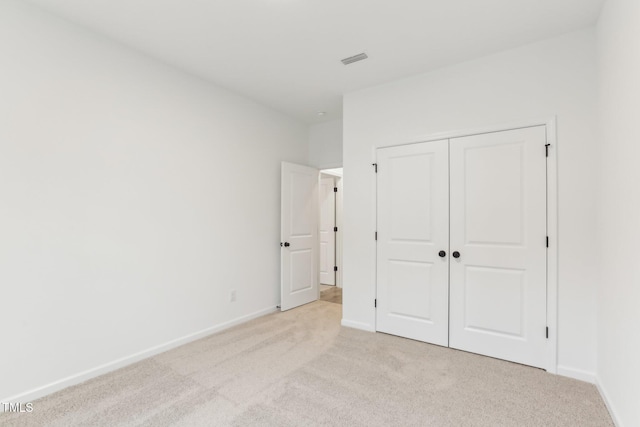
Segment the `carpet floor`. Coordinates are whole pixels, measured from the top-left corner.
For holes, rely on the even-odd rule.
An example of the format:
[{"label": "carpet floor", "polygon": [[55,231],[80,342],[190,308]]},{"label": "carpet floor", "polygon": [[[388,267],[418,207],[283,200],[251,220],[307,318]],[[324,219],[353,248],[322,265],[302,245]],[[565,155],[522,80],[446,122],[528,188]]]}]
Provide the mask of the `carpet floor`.
[{"label": "carpet floor", "polygon": [[379,426],[613,426],[601,397],[593,385],[521,365],[378,333],[374,334],[340,327],[341,305],[318,301],[290,311],[272,314],[172,350],[51,395],[33,402],[33,413],[0,413],[0,425],[9,426]]}]

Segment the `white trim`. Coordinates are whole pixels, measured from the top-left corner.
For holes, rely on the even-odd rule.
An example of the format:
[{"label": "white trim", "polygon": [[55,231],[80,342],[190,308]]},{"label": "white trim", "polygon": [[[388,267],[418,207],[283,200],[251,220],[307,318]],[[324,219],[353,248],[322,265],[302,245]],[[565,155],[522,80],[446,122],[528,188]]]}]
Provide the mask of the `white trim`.
[{"label": "white trim", "polygon": [[340,169],[344,169],[342,168],[331,168],[327,169],[320,169],[321,174],[334,177],[341,178],[343,177],[343,173],[335,172],[335,170]]},{"label": "white trim", "polygon": [[557,375],[559,375],[590,383],[592,384],[596,384],[596,374],[593,372],[586,371],[574,368],[559,365],[557,368]]},{"label": "white trim", "polygon": [[[558,373],[557,358],[557,348],[558,280],[558,192],[556,115],[544,118],[514,121],[496,125],[487,126],[471,129],[442,132],[414,138],[410,141],[373,147],[373,158],[375,163],[377,149],[468,136],[505,131],[538,126],[546,126],[547,143],[551,144],[549,148],[549,156],[547,160],[547,231],[550,243],[547,253],[547,325],[549,329],[549,335],[547,346],[545,366],[547,372],[554,374]],[[376,269],[377,255],[374,264],[374,280],[377,279]],[[374,194],[377,195],[377,187],[374,177]],[[374,195],[374,216],[377,209]]]},{"label": "white trim", "polygon": [[499,124],[474,128],[442,132],[426,135],[419,135],[413,138],[409,141],[380,145],[373,148],[375,149],[391,147],[448,139],[498,132],[538,126],[551,126],[555,129],[556,116],[552,116],[544,118],[525,120],[512,121]]},{"label": "white trim", "polygon": [[230,320],[194,333],[189,334],[184,336],[133,354],[115,360],[33,389],[11,397],[0,399],[1,402],[29,402],[63,389],[83,382],[142,360],[188,343],[222,331],[257,318],[277,311],[277,307],[269,307],[253,313]]},{"label": "white trim", "polygon": [[551,117],[546,123],[547,142],[549,146],[549,156],[547,160],[547,231],[549,238],[549,247],[547,251],[547,325],[549,332],[546,360],[547,372],[554,374],[558,372],[557,359],[558,335],[557,319],[558,315],[558,255],[559,251],[558,224],[558,197],[557,150],[556,117]]},{"label": "white trim", "polygon": [[603,386],[598,378],[596,377],[595,384],[602,398],[615,426],[617,427],[621,427],[622,425],[618,416],[612,405],[610,400]]},{"label": "white trim", "polygon": [[339,229],[336,233],[336,265],[338,269],[336,276],[336,287],[343,288],[343,223],[344,225],[343,217],[344,213],[343,204],[343,177],[336,177],[336,187],[339,189],[336,197],[336,225]]},{"label": "white trim", "polygon": [[375,328],[371,325],[367,323],[342,319],[341,322],[341,326],[361,330],[369,332],[375,332]]},{"label": "white trim", "polygon": [[372,164],[375,168],[374,173],[371,174],[371,181],[373,190],[372,209],[373,217],[372,215],[373,227],[372,234],[377,233],[370,237],[376,236],[372,247],[373,265],[372,264],[373,272],[372,281],[374,285],[374,290],[373,295],[374,301],[370,301],[374,304],[374,309],[372,323],[372,328],[375,333],[377,330],[377,304],[374,303],[377,299],[378,284],[377,279],[378,279],[377,272],[378,263],[377,236],[378,227],[377,220],[378,216],[377,197],[378,193],[377,191],[378,185],[377,181],[378,173],[378,166],[377,153],[378,147],[373,146],[371,150],[371,156]]}]

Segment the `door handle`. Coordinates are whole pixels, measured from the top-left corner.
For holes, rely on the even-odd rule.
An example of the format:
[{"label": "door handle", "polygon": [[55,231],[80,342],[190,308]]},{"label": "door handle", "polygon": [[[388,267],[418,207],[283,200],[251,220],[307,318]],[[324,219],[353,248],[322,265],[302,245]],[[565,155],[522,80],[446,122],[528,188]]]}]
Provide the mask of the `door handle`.
[{"label": "door handle", "polygon": [[440,256],[438,257],[444,258],[446,256],[446,252],[444,250],[440,250],[442,251],[439,251],[438,255]]},{"label": "door handle", "polygon": [[458,251],[454,251],[452,254],[452,255],[454,258],[458,258],[460,257],[460,253]]},{"label": "door handle", "polygon": [[281,243],[281,246],[288,247],[290,246],[290,243],[288,242],[284,242],[284,244]]}]

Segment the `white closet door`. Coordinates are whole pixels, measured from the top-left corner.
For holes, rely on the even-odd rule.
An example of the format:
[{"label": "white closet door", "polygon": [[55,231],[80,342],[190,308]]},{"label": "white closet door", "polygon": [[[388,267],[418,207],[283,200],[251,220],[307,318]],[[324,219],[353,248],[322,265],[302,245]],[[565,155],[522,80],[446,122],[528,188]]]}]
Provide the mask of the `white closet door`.
[{"label": "white closet door", "polygon": [[383,332],[445,346],[448,344],[448,253],[443,257],[438,256],[440,251],[448,252],[448,140],[439,141],[379,149],[377,153],[378,171],[378,200],[377,291],[376,330]]},{"label": "white closet door", "polygon": [[450,144],[450,195],[451,223],[450,248],[452,255],[450,262],[450,347],[538,367],[544,367],[546,316],[546,188],[545,127],[536,127],[451,139]]},{"label": "white closet door", "polygon": [[335,225],[335,182],[333,177],[322,177],[320,180],[320,228],[319,232],[320,238],[320,283],[327,285],[335,285],[335,279],[336,275],[334,269],[335,263],[335,233],[334,229]]}]

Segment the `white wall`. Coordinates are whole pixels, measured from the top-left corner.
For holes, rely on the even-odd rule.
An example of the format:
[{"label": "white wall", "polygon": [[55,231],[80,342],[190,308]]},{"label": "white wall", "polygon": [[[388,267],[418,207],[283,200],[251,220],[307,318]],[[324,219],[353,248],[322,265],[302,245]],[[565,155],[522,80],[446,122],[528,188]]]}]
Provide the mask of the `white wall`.
[{"label": "white wall", "polygon": [[595,347],[596,295],[598,253],[594,235],[597,226],[596,201],[598,145],[596,135],[596,71],[595,38],[593,30],[585,30],[436,71],[346,95],[344,109],[344,172],[345,178],[344,291],[343,324],[372,330],[375,325],[374,299],[375,295],[375,245],[373,237],[375,226],[373,159],[375,146],[419,141],[429,135],[501,124],[521,120],[544,118],[556,115],[558,126],[559,234],[559,303],[558,358],[559,372],[593,381],[596,365]]},{"label": "white wall", "polygon": [[[127,362],[130,356],[198,332],[274,309],[279,301],[279,227],[280,161],[307,162],[307,127],[276,112],[142,56],[15,0],[0,1],[0,278],[2,340],[0,354],[0,401],[25,393],[24,399],[32,398],[91,375]],[[231,288],[237,289],[237,303],[228,302]]]},{"label": "white wall", "polygon": [[601,389],[619,426],[640,426],[640,279],[640,199],[638,159],[640,158],[640,3],[636,0],[609,0],[604,6],[598,25],[598,45],[600,80],[600,107],[602,121],[600,218],[602,238],[600,255],[602,264],[599,294],[598,341],[598,378]]},{"label": "white wall", "polygon": [[310,166],[316,167],[321,169],[342,167],[342,140],[343,142],[342,131],[343,124],[342,120],[334,120],[309,126],[309,156],[308,161]]}]

